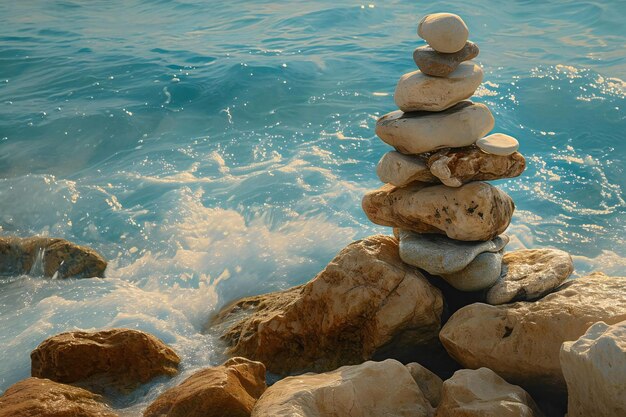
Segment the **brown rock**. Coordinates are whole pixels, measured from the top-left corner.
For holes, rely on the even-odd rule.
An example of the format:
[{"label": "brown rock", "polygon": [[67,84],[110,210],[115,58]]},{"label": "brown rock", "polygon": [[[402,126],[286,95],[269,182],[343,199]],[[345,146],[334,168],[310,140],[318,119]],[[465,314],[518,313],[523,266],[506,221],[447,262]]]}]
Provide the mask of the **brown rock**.
[{"label": "brown rock", "polygon": [[255,402],[266,389],[265,376],[265,366],[259,362],[254,362],[244,358],[237,357],[229,360],[221,366],[204,369],[195,373],[177,386],[169,389],[159,396],[144,412],[144,417],[249,417]]},{"label": "brown rock", "polygon": [[80,388],[54,382],[48,379],[40,379],[31,377],[17,383],[8,388],[0,398],[0,417],[118,417],[107,405],[102,402],[102,397]]},{"label": "brown rock", "polygon": [[453,239],[467,241],[489,240],[504,232],[510,222],[515,206],[510,197],[502,191],[484,182],[473,182],[458,188],[453,188],[442,185],[428,186],[418,183],[414,183],[402,188],[386,185],[365,195],[362,202],[363,209],[370,220],[376,224],[409,230],[420,233],[435,233],[444,234]]},{"label": "brown rock", "polygon": [[447,351],[454,359],[465,367],[474,369],[482,367],[490,368],[508,381],[532,389],[559,391],[564,392],[566,388],[559,360],[559,353],[563,342],[577,340],[593,324],[599,321],[611,324],[626,320],[626,277],[608,277],[603,274],[597,273],[585,277],[572,280],[561,286],[559,290],[535,302],[519,302],[497,306],[479,303],[472,304],[458,310],[449,320],[440,333],[440,338]]},{"label": "brown rock", "polygon": [[526,166],[525,158],[518,152],[505,156],[494,155],[485,153],[475,146],[471,147],[446,149],[433,154],[428,158],[427,163],[431,173],[438,178],[446,185],[453,187],[458,187],[465,183],[473,181],[483,181],[517,177],[523,172]]},{"label": "brown rock", "polygon": [[467,41],[464,46],[460,51],[453,53],[442,53],[436,51],[429,45],[416,48],[413,54],[413,58],[416,64],[422,73],[432,76],[445,77],[454,71],[458,66],[462,62],[470,60],[479,55],[479,49],[477,45],[471,41]]},{"label": "brown rock", "polygon": [[303,370],[321,371],[335,369],[340,365],[360,363],[370,358],[377,349],[391,342],[413,345],[431,343],[438,333],[443,302],[439,291],[426,280],[418,270],[402,262],[398,253],[398,241],[392,237],[377,235],[350,244],[337,255],[322,272],[307,284],[281,292],[242,299],[227,307],[219,315],[214,323],[228,325],[237,320],[222,336],[230,346],[230,353],[263,362],[271,372],[285,374]]},{"label": "brown rock", "polygon": [[129,391],[157,376],[164,375],[171,376],[177,373],[177,366],[180,360],[176,353],[156,337],[140,331],[128,329],[112,329],[98,332],[69,332],[50,337],[40,344],[31,354],[31,375],[64,383],[77,383],[98,390],[105,390],[109,386],[120,391]]},{"label": "brown rock", "polygon": [[77,245],[64,239],[40,237],[21,238],[15,237],[2,237],[0,241],[0,275],[18,275],[31,273],[42,274],[47,277],[55,276],[59,278],[77,277],[82,278],[103,276],[107,263],[102,256],[91,248]]},{"label": "brown rock", "polygon": [[443,382],[441,378],[426,368],[415,362],[406,365],[406,367],[409,371],[412,377],[425,397],[433,407],[437,407],[441,399],[441,394]]}]

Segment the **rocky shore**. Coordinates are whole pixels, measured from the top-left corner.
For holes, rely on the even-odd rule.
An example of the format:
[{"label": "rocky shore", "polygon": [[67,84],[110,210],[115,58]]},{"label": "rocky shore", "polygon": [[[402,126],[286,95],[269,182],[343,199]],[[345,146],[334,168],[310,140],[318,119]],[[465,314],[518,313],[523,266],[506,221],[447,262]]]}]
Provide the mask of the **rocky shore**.
[{"label": "rocky shore", "polygon": [[[394,416],[429,417],[588,416],[609,417],[626,416],[626,277],[610,277],[598,272],[572,280],[573,264],[569,253],[551,248],[505,251],[510,238],[505,234],[516,206],[510,196],[487,181],[518,177],[527,166],[518,141],[505,133],[491,133],[496,121],[487,106],[469,100],[483,80],[483,70],[471,60],[479,55],[479,46],[468,40],[470,30],[458,15],[438,12],[420,20],[417,34],[429,44],[416,49],[412,55],[419,70],[401,76],[394,97],[398,109],[381,117],[375,126],[378,137],[394,148],[381,157],[376,173],[384,185],[363,196],[362,209],[373,223],[391,228],[388,235],[373,235],[347,245],[313,280],[294,288],[233,301],[208,321],[207,331],[219,333],[230,358],[221,366],[207,366],[160,394],[143,412],[144,417]],[[133,393],[140,385],[177,375],[181,359],[175,351],[153,335],[131,329],[108,329],[93,332],[71,331],[47,338],[31,353],[31,377],[12,385],[0,398],[0,417],[118,416],[110,396]],[[0,275],[30,274],[58,278],[103,277],[107,262],[96,251],[56,238],[0,238]],[[284,377],[268,386],[267,372]]]}]

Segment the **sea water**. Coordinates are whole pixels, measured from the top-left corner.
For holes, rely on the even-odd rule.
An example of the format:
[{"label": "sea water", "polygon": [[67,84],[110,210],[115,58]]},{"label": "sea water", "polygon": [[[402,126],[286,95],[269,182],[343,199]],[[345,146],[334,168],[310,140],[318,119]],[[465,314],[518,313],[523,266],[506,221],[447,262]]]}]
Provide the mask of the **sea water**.
[{"label": "sea water", "polygon": [[226,303],[238,297],[283,289],[309,280],[343,247],[355,239],[390,230],[370,224],[359,205],[363,193],[380,185],[375,173],[376,162],[390,148],[374,136],[376,118],[395,109],[392,93],[401,74],[415,70],[411,51],[421,44],[415,33],[419,16],[445,10],[462,15],[481,51],[477,60],[485,70],[484,82],[473,98],[490,106],[496,120],[495,131],[517,136],[529,166],[522,177],[494,182],[514,198],[517,208],[510,229],[512,249],[556,247],[572,253],[578,276],[594,270],[626,275],[624,172],[626,157],[625,82],[626,7],[622,1],[517,1],[481,0],[473,2],[247,1],[154,0],[96,1],[78,0],[0,1],[0,235],[49,235],[92,246],[110,260],[105,279],[47,280],[34,276],[0,278],[0,392],[30,374],[29,352],[47,337],[67,330],[129,327],[151,332],[170,344],[182,356],[181,376],[148,384],[133,396],[116,399],[127,415],[138,414],[150,399],[198,369],[224,360],[223,347],[215,335],[202,331],[210,315]]}]

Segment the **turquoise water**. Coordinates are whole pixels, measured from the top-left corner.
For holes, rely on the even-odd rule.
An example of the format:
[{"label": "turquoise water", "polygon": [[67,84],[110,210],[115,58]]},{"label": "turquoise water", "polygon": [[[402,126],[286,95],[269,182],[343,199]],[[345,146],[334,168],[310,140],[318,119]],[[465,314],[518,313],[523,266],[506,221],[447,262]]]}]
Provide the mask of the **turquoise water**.
[{"label": "turquoise water", "polygon": [[368,222],[359,205],[365,191],[379,186],[374,167],[388,147],[373,135],[376,118],[394,108],[392,94],[399,76],[415,69],[410,54],[420,43],[415,33],[418,17],[430,12],[449,11],[462,15],[470,29],[470,38],[479,45],[486,79],[475,100],[488,104],[496,118],[496,130],[518,137],[529,165],[522,177],[497,183],[513,197],[518,207],[509,232],[513,237],[510,248],[555,246],[573,253],[578,275],[595,270],[626,275],[625,210],[625,98],[626,58],[624,54],[626,9],[623,2],[478,1],[469,3],[433,2],[220,2],[184,0],[72,1],[0,2],[0,235],[48,234],[93,246],[111,260],[105,280],[59,281],[20,277],[0,280],[0,391],[29,374],[29,352],[46,337],[66,330],[124,326],[154,332],[184,357],[181,377],[150,384],[136,395],[148,392],[148,400],[120,398],[130,415],[145,406],[145,402],[200,367],[224,359],[214,336],[201,333],[209,314],[233,298],[285,288],[308,280],[351,240],[386,230]]}]

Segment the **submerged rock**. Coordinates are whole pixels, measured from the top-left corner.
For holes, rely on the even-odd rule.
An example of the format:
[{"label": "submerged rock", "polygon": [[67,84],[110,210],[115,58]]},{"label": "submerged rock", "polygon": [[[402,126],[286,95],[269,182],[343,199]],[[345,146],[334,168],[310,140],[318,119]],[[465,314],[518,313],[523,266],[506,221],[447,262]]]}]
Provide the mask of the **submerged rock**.
[{"label": "submerged rock", "polygon": [[66,278],[71,277],[83,278],[94,277],[102,277],[106,268],[107,263],[102,256],[91,248],[80,246],[66,240],[57,238],[37,237],[22,238],[14,237],[0,237],[0,275],[7,276],[19,275],[32,273],[50,277]]},{"label": "submerged rock", "polygon": [[406,365],[406,367],[409,371],[413,379],[416,383],[424,396],[433,407],[437,407],[441,399],[441,394],[443,382],[441,378],[426,368],[415,362]]},{"label": "submerged rock", "polygon": [[539,417],[543,415],[529,394],[520,387],[510,384],[488,368],[482,368],[475,370],[465,369],[457,371],[452,377],[443,383],[442,399],[434,417]]},{"label": "submerged rock", "polygon": [[64,333],[45,339],[31,354],[31,376],[45,378],[64,383],[78,383],[102,392],[112,388],[123,392],[132,390],[141,384],[145,383],[158,376],[163,375],[171,376],[177,373],[177,369],[180,359],[176,353],[156,337],[140,331],[128,329],[113,329],[97,332],[85,332],[79,331]]},{"label": "submerged rock", "polygon": [[431,417],[433,409],[425,398],[405,366],[397,361],[389,359],[382,362],[366,362],[359,365],[345,366],[330,372],[319,374],[310,373],[282,379],[268,388],[253,408],[252,417],[276,417],[280,416],[299,417],[340,416],[366,417],[371,416],[400,417]]},{"label": "submerged rock", "polygon": [[377,174],[380,180],[384,183],[388,183],[397,186],[403,186],[415,181],[422,182],[435,183],[440,182],[430,171],[424,159],[410,155],[405,155],[395,151],[385,153],[377,165]]},{"label": "submerged rock", "polygon": [[520,153],[516,152],[506,156],[502,156],[484,153],[474,145],[469,147],[441,150],[428,158],[427,163],[431,174],[438,178],[443,184],[454,187],[458,187],[465,183],[472,181],[483,181],[517,177],[523,172],[526,166],[525,158]]},{"label": "submerged rock", "polygon": [[492,130],[495,122],[494,118],[487,106],[481,103],[474,103],[470,101],[463,101],[442,112],[415,112],[405,113],[401,111],[394,111],[383,116],[376,122],[376,135],[386,143],[394,147],[403,154],[420,154],[449,147],[454,148],[469,146]]},{"label": "submerged rock", "polygon": [[431,274],[436,275],[457,272],[463,270],[480,254],[486,252],[500,252],[509,241],[508,235],[502,235],[488,241],[478,242],[470,242],[454,240],[442,235],[417,233],[401,229],[399,233],[399,253],[402,260],[407,263],[422,269]]},{"label": "submerged rock", "polygon": [[118,417],[103,401],[103,398],[84,389],[54,382],[50,380],[31,377],[17,383],[8,388],[0,398],[0,417]]},{"label": "submerged rock", "polygon": [[373,223],[385,226],[395,227],[420,233],[433,233],[444,234],[453,239],[467,241],[485,241],[490,240],[503,233],[509,224],[515,207],[510,197],[502,191],[484,182],[473,182],[458,188],[453,188],[442,185],[428,186],[415,183],[402,188],[386,185],[365,195],[362,202],[363,210]]},{"label": "submerged rock", "polygon": [[586,417],[590,416],[601,417],[626,416],[626,398],[624,394],[626,390],[626,320],[610,326],[602,322],[597,323],[590,327],[585,334],[577,340],[563,343],[560,353],[560,362],[567,385],[568,397],[568,417]]},{"label": "submerged rock", "polygon": [[460,63],[457,69],[444,78],[428,76],[419,70],[402,75],[398,83],[394,95],[395,104],[403,112],[425,111],[436,112],[443,111],[472,96],[481,83],[484,75],[481,67],[471,61]]},{"label": "submerged rock", "polygon": [[504,255],[502,276],[499,280],[487,293],[486,302],[490,304],[504,304],[514,301],[535,300],[551,292],[570,276],[573,271],[573,262],[571,256],[566,252],[554,249],[540,249],[538,250],[521,250],[510,252]]},{"label": "submerged rock", "polygon": [[519,302],[499,306],[477,303],[462,308],[453,314],[440,333],[440,339],[450,355],[466,368],[488,367],[509,381],[526,387],[565,392],[565,383],[559,362],[559,353],[563,342],[576,340],[594,323],[601,321],[611,324],[626,320],[626,277],[608,277],[603,274],[597,273],[573,280],[561,286],[559,290],[535,302]]},{"label": "submerged rock", "polygon": [[480,254],[466,267],[460,271],[455,272],[448,274],[439,275],[457,290],[469,292],[482,290],[491,287],[499,278],[501,274],[502,260],[502,251],[494,253],[490,252],[484,252]]},{"label": "submerged rock", "polygon": [[413,346],[432,342],[438,334],[443,303],[440,292],[426,280],[418,270],[406,264],[399,258],[397,239],[387,236],[375,235],[348,245],[312,280],[306,284],[286,291],[242,299],[225,308],[216,319],[215,324],[230,323],[241,315],[247,314],[226,330],[222,337],[230,346],[230,353],[263,362],[272,373],[286,374],[303,370],[321,371],[334,369],[341,365],[359,363],[370,358],[378,348],[391,342],[408,344]]},{"label": "submerged rock", "polygon": [[266,389],[265,376],[265,366],[259,362],[254,362],[244,358],[237,357],[230,359],[221,366],[203,369],[195,373],[177,386],[167,390],[158,397],[144,412],[143,417],[249,417],[255,402]]},{"label": "submerged rock", "polygon": [[467,41],[464,46],[460,51],[453,53],[444,53],[438,52],[429,45],[416,48],[413,54],[413,58],[416,64],[422,73],[432,76],[445,77],[454,71],[458,66],[462,62],[470,60],[479,55],[479,47],[473,42]]},{"label": "submerged rock", "polygon": [[419,36],[423,39],[438,52],[447,53],[453,53],[457,52],[463,48],[469,36],[469,31],[464,21],[458,15],[450,13],[434,13],[424,16],[419,22],[417,31]]}]

